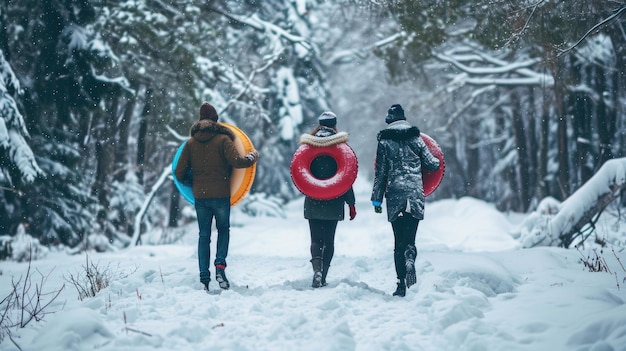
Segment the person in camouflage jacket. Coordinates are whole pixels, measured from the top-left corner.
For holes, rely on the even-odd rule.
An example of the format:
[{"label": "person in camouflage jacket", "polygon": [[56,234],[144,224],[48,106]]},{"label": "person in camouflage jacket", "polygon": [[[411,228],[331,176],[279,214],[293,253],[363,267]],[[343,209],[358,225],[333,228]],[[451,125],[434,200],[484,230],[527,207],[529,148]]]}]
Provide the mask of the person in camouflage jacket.
[{"label": "person in camouflage jacket", "polygon": [[440,165],[439,160],[431,153],[420,135],[420,130],[406,121],[403,108],[398,103],[389,108],[386,118],[387,128],[379,132],[377,137],[378,141],[375,164],[375,175],[371,200],[376,213],[382,213],[382,199],[386,197],[387,217],[391,223],[394,235],[394,260],[398,283],[394,296],[405,296],[407,288],[416,283],[416,276],[414,264],[417,253],[415,245],[416,232],[420,220],[424,219],[424,208],[425,198],[422,177],[422,166],[431,171],[437,170]]}]

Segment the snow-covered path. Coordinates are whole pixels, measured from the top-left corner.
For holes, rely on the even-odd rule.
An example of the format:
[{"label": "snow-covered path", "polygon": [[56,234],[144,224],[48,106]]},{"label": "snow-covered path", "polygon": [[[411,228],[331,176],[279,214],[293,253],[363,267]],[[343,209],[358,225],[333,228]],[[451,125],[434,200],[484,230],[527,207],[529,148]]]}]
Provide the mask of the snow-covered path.
[{"label": "snow-covered path", "polygon": [[[222,292],[213,281],[209,295],[202,290],[197,278],[195,247],[196,231],[194,222],[183,228],[187,233],[177,245],[143,246],[114,253],[88,254],[91,261],[109,269],[113,277],[111,285],[93,297],[78,302],[76,290],[62,278],[79,271],[86,257],[52,253],[32,265],[43,273],[51,272],[43,291],[56,289],[65,283],[65,289],[45,320],[13,332],[13,339],[25,350],[346,350],[626,350],[626,284],[621,281],[626,273],[616,269],[615,274],[586,272],[579,262],[580,255],[577,251],[548,248],[521,250],[507,233],[515,224],[485,203],[471,199],[447,200],[428,204],[426,218],[418,230],[418,284],[409,290],[405,299],[390,296],[395,287],[391,229],[384,216],[374,214],[364,188],[357,192],[357,220],[340,222],[337,233],[335,257],[328,277],[329,287],[310,289],[311,275],[308,248],[308,226],[301,213],[302,203],[295,202],[287,207],[287,218],[250,218],[240,214],[234,215],[228,273],[234,287]],[[25,270],[26,264],[1,262],[0,293],[5,296],[12,276],[16,280]],[[15,346],[5,337],[0,350],[17,350]],[[618,268],[618,262],[608,261],[611,267]]]}]

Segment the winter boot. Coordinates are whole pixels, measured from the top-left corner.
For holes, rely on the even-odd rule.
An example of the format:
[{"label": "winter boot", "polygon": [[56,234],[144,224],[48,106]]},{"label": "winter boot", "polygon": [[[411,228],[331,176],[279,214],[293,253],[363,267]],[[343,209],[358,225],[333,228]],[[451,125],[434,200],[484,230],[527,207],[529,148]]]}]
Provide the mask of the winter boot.
[{"label": "winter boot", "polygon": [[312,287],[314,288],[318,288],[322,286],[322,259],[318,257],[311,259],[311,261],[314,273],[312,283]]},{"label": "winter boot", "polygon": [[209,271],[208,269],[205,271],[201,271],[200,274],[200,281],[203,286],[204,286],[204,290],[208,292],[209,290],[209,284],[211,280]]},{"label": "winter boot", "polygon": [[327,284],[326,279],[329,267],[329,265],[328,264],[324,264],[322,267],[321,276],[321,286],[327,286]]},{"label": "winter boot", "polygon": [[216,279],[221,289],[228,290],[230,286],[229,282],[225,274],[225,266],[221,265],[216,265]]},{"label": "winter boot", "polygon": [[405,258],[406,274],[406,288],[409,288],[416,283],[416,278],[415,261],[417,253],[416,249],[414,245],[408,245],[406,249],[404,254]]},{"label": "winter boot", "polygon": [[399,279],[397,284],[397,288],[393,295],[394,296],[404,297],[406,294],[406,286],[404,281],[400,279]]}]

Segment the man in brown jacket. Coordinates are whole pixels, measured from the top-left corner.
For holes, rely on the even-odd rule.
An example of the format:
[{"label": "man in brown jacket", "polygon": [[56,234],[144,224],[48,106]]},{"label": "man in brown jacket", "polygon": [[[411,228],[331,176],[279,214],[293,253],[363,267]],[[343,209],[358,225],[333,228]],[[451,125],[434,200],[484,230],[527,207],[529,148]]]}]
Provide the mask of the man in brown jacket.
[{"label": "man in brown jacket", "polygon": [[190,168],[192,176],[192,186],[199,229],[198,254],[200,281],[208,291],[210,279],[210,240],[212,220],[215,216],[216,226],[218,232],[216,257],[214,263],[216,270],[216,279],[222,289],[228,289],[230,285],[225,273],[229,242],[230,212],[230,179],[232,168],[246,168],[251,166],[258,160],[258,152],[253,150],[244,156],[240,155],[234,144],[235,135],[229,128],[217,123],[218,117],[216,109],[210,104],[206,102],[201,105],[199,120],[192,125],[190,132],[190,138],[184,146],[175,170],[178,179],[184,179],[186,171]]}]

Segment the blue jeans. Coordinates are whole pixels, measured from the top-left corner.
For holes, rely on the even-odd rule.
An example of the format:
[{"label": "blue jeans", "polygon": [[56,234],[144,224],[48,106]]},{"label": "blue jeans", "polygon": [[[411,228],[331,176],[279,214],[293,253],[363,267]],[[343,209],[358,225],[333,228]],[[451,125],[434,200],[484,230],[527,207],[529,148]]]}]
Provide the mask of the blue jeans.
[{"label": "blue jeans", "polygon": [[216,226],[218,234],[217,241],[217,250],[214,265],[221,265],[226,266],[226,257],[228,253],[229,239],[230,215],[230,198],[209,198],[207,199],[195,199],[195,206],[199,230],[198,251],[198,259],[201,283],[208,283],[210,280],[210,271],[209,273],[210,258],[211,228],[213,217],[215,217]]}]

